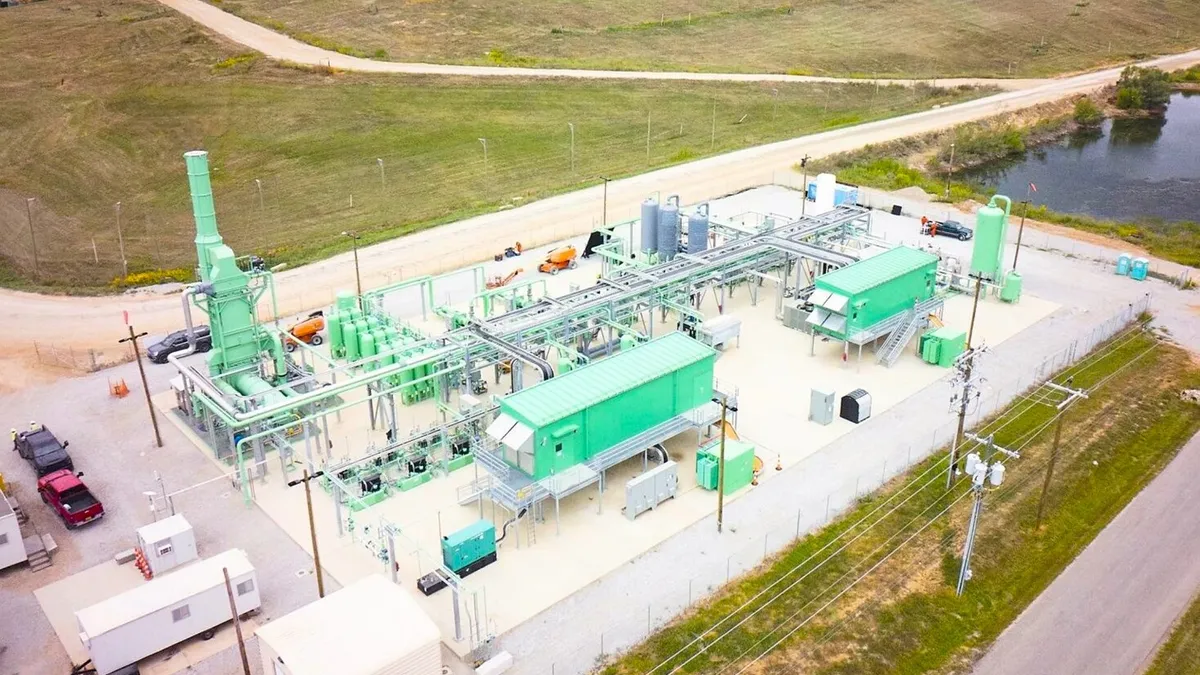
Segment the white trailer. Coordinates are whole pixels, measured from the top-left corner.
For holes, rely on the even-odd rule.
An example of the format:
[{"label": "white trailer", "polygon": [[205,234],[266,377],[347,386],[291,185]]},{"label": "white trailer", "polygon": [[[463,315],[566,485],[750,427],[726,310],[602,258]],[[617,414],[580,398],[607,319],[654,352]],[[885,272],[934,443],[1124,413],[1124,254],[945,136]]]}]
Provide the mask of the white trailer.
[{"label": "white trailer", "polygon": [[193,561],[198,558],[194,532],[192,527],[181,513],[142,527],[136,531],[138,544],[154,576],[158,576],[174,568]]},{"label": "white trailer", "polygon": [[0,570],[25,561],[27,557],[17,516],[6,495],[0,490]]},{"label": "white trailer", "polygon": [[264,675],[442,675],[440,632],[434,623],[405,588],[375,574],[258,628],[257,633]]},{"label": "white trailer", "polygon": [[111,598],[76,612],[80,639],[90,656],[98,675],[107,675],[194,636],[210,632],[223,623],[232,619],[222,568],[228,568],[238,614],[243,615],[259,608],[260,600],[256,571],[242,550],[232,549],[213,557],[192,563]]}]

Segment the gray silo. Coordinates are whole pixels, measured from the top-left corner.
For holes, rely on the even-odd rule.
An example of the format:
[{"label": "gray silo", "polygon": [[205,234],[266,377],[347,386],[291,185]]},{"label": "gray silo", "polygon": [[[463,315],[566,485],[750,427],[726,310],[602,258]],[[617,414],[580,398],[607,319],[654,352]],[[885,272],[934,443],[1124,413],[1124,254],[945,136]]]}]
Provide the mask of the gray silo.
[{"label": "gray silo", "polygon": [[652,198],[648,198],[641,204],[641,245],[640,250],[643,254],[658,249],[658,231],[659,207],[657,201]]},{"label": "gray silo", "polygon": [[709,205],[705,203],[698,206],[689,217],[687,231],[687,253],[694,254],[706,250],[708,244],[709,222]]},{"label": "gray silo", "polygon": [[673,259],[679,250],[681,233],[679,207],[679,196],[671,196],[659,209],[657,229],[658,233],[658,243],[657,248],[660,260],[665,261]]}]

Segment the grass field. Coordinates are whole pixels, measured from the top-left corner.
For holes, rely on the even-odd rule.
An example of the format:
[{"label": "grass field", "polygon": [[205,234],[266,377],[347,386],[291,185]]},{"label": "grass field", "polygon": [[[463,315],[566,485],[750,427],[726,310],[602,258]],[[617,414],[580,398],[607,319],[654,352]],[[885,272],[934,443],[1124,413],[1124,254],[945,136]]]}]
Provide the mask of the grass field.
[{"label": "grass field", "polygon": [[[972,565],[973,576],[962,598],[954,593],[970,500],[965,479],[947,492],[945,485],[946,458],[941,452],[900,477],[819,532],[802,539],[759,570],[738,581],[605,668],[604,675],[640,675],[648,672],[731,673],[903,674],[969,672],[972,662],[1153,477],[1200,427],[1200,410],[1179,398],[1179,390],[1200,384],[1200,371],[1182,349],[1157,343],[1151,335],[1136,330],[1123,334],[1055,379],[1073,375],[1075,386],[1089,389],[1090,398],[1074,405],[1065,418],[1062,443],[1041,529],[1035,531],[1034,520],[1052,433],[1053,407],[1022,398],[977,432],[995,435],[996,444],[1021,451],[1021,459],[1005,461],[1009,469],[1004,485],[987,493]],[[1155,373],[1154,383],[1120,375],[1132,370]]]},{"label": "grass field", "polygon": [[222,8],[324,47],[373,58],[503,65],[661,70],[760,71],[823,74],[941,77],[956,75],[1041,76],[1078,70],[1151,53],[1182,51],[1200,43],[1200,4],[1190,0],[884,0],[811,0],[803,3],[774,0],[572,0],[333,0],[329,2],[283,0],[210,0]]},{"label": "grass field", "polygon": [[1161,647],[1151,667],[1145,671],[1145,675],[1182,675],[1200,672],[1200,597],[1197,597],[1175,627],[1166,643]]},{"label": "grass field", "polygon": [[[37,3],[4,11],[0,42],[8,47],[7,65],[0,74],[0,253],[9,265],[0,281],[15,286],[34,274],[25,198],[37,198],[31,205],[42,281],[65,286],[103,286],[120,274],[116,202],[121,202],[121,227],[131,271],[193,267],[192,226],[181,154],[188,149],[210,150],[221,230],[235,250],[297,264],[346,248],[340,231],[355,228],[369,241],[393,237],[433,224],[600,182],[599,175],[622,176],[748,146],[885,117],[976,96],[979,92],[852,86],[478,80],[366,76],[308,71],[276,65],[211,40],[187,21],[147,0],[109,0],[79,4]],[[575,172],[571,171],[569,122],[576,126]],[[45,44],[55,44],[55,59],[44,58]],[[487,164],[478,138],[488,138]],[[646,147],[648,113],[651,133],[649,156]]]}]

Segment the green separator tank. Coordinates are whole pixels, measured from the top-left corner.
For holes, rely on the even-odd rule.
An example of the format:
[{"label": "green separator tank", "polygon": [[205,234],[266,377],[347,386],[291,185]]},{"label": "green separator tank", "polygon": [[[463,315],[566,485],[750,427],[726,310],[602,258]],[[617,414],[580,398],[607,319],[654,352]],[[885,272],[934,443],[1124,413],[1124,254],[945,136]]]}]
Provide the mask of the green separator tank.
[{"label": "green separator tank", "polygon": [[1019,301],[1022,291],[1022,279],[1019,273],[1013,270],[1006,275],[1000,294],[1001,301],[1015,303]]},{"label": "green separator tank", "polygon": [[328,328],[328,338],[331,354],[336,358],[341,354],[343,347],[343,327],[340,315],[335,312],[331,312],[326,318],[326,324]]},{"label": "green separator tank", "polygon": [[[370,332],[366,332],[359,335],[360,358],[367,359],[376,355],[376,348],[375,337]],[[368,370],[373,370],[376,364],[373,362],[369,362],[363,367]]]},{"label": "green separator tank", "polygon": [[359,355],[359,337],[357,324],[353,322],[342,322],[342,332],[344,344],[345,358],[349,361],[354,361],[358,359]]},{"label": "green separator tank", "polygon": [[357,308],[356,300],[352,292],[345,290],[338,290],[336,296],[336,307],[339,312],[348,312]]},{"label": "green separator tank", "polygon": [[[979,209],[976,215],[976,224],[970,270],[970,274],[980,276],[989,281],[998,282],[1002,279],[1003,254],[1006,241],[1008,216],[1011,209],[1011,199],[1002,195],[994,195],[986,206]],[[1006,208],[1001,209],[996,203],[1002,200]]]}]

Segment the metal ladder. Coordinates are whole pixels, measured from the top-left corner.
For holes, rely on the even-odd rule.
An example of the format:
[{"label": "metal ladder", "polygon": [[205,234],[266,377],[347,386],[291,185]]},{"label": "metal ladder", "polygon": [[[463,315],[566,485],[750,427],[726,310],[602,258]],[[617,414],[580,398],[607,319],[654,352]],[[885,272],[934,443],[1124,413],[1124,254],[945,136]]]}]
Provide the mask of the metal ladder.
[{"label": "metal ladder", "polygon": [[889,367],[896,362],[911,339],[927,319],[915,307],[907,311],[902,321],[890,334],[877,354],[877,361]]}]

